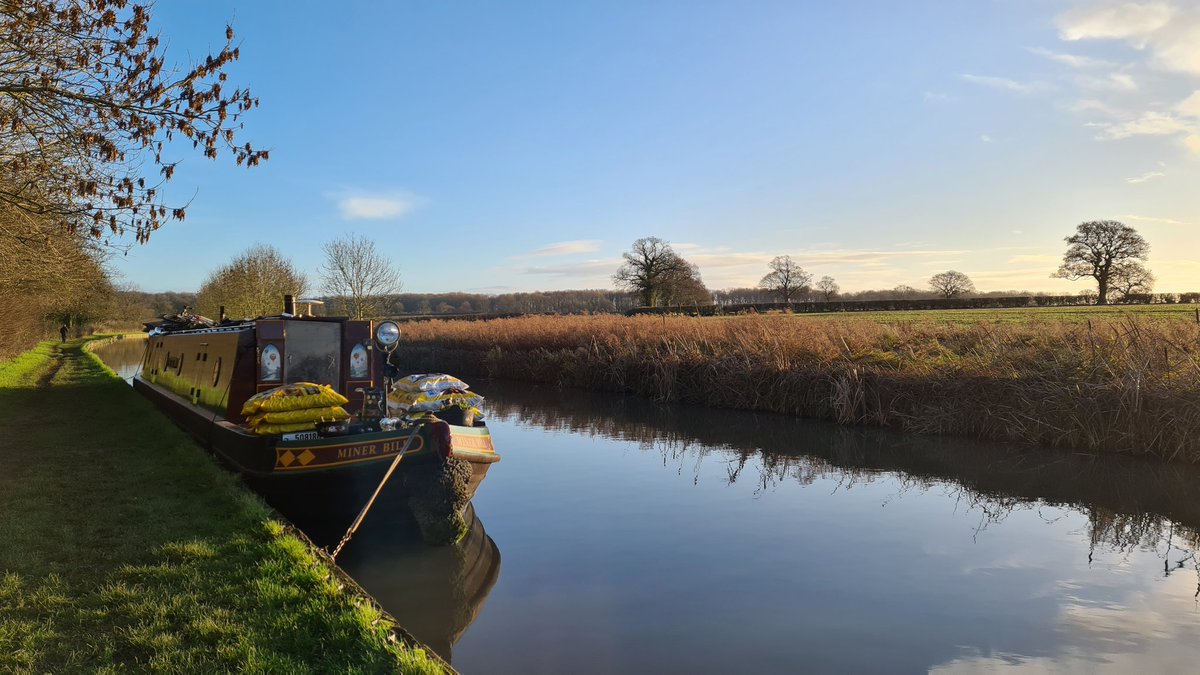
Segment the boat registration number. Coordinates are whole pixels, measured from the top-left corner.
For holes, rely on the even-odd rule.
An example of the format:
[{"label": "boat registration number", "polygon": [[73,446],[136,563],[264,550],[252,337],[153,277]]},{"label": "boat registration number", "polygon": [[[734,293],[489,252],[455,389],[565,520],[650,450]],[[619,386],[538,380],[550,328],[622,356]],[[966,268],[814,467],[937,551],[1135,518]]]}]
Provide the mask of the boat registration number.
[{"label": "boat registration number", "polygon": [[282,435],[282,440],[286,441],[315,440],[319,438],[317,431],[303,431],[288,433]]}]

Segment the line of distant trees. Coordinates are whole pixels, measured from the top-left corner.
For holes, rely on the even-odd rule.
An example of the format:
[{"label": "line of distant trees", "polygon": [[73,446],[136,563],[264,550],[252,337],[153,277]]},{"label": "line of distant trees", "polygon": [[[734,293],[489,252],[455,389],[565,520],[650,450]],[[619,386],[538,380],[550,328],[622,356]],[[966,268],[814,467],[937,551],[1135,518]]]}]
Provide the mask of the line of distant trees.
[{"label": "line of distant trees", "polygon": [[[1150,294],[1153,277],[1142,265],[1149,247],[1133,229],[1110,220],[1080,224],[1060,268],[1053,276],[1097,278],[1103,293],[1088,290],[1076,295],[1029,294],[1015,291],[978,293],[968,275],[952,270],[932,275],[926,290],[903,285],[888,289],[842,293],[835,279],[826,275],[817,281],[789,256],[777,256],[768,263],[768,271],[757,287],[709,291],[701,280],[699,270],[660,239],[650,237],[637,240],[612,278],[619,290],[577,290],[491,294],[454,292],[435,294],[403,293],[399,269],[365,237],[350,234],[326,243],[315,292],[309,278],[272,246],[256,245],[210,273],[197,295],[116,293],[115,304],[124,303],[125,316],[144,309],[156,315],[173,313],[187,303],[214,319],[223,307],[230,318],[278,314],[282,296],[312,294],[325,302],[323,314],[356,318],[469,316],[675,311],[686,309],[702,314],[787,308],[799,312],[988,307],[1017,307],[1104,304],[1110,292],[1116,302],[1196,302],[1197,294]],[[1088,252],[1098,252],[1088,268]]]},{"label": "line of distant trees", "polygon": [[[656,237],[646,237],[635,241],[612,278],[618,288],[635,294],[644,308],[698,306],[713,304],[760,304],[775,301],[789,305],[795,302],[846,300],[917,299],[928,297],[948,299],[981,295],[968,275],[954,269],[931,275],[927,291],[901,284],[890,291],[866,291],[842,296],[836,279],[826,275],[814,283],[812,275],[788,255],[777,256],[768,263],[768,272],[754,289],[739,289],[713,293],[705,288],[697,266],[688,262],[665,241]],[[1106,304],[1110,301],[1134,302],[1151,294],[1156,278],[1145,265],[1150,245],[1132,228],[1117,221],[1085,221],[1078,225],[1075,233],[1065,238],[1069,246],[1059,267],[1050,277],[1072,280],[1091,278],[1097,282],[1096,291],[1085,291],[1079,304]]]},{"label": "line of distant trees", "polygon": [[[953,309],[986,309],[1085,306],[1097,305],[1094,294],[1057,295],[1047,294],[1003,295],[989,294],[957,297],[883,298],[864,300],[841,299],[830,301],[817,300],[786,303],[776,301],[663,307],[640,307],[630,310],[627,314],[687,314],[703,316],[784,311],[805,313],[917,310]],[[1135,294],[1125,296],[1115,304],[1155,304],[1200,303],[1200,293]]]}]

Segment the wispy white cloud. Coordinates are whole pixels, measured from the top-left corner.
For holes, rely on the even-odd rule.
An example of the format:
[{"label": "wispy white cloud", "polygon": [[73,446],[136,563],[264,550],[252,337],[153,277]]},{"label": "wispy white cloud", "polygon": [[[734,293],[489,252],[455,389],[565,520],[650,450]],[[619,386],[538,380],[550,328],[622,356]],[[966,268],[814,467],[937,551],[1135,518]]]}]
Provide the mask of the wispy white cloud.
[{"label": "wispy white cloud", "polygon": [[697,253],[686,255],[687,260],[703,268],[716,268],[750,266],[766,266],[776,255],[762,253],[740,252],[726,252],[724,253]]},{"label": "wispy white cloud", "polygon": [[1083,88],[1100,91],[1132,92],[1138,90],[1138,84],[1130,74],[1122,72],[1115,72],[1103,77],[1082,76],[1077,79],[1078,84]]},{"label": "wispy white cloud", "polygon": [[1130,214],[1126,214],[1119,217],[1124,220],[1131,220],[1141,222],[1183,226],[1191,226],[1191,223],[1168,218],[1143,216]]},{"label": "wispy white cloud", "polygon": [[985,134],[984,135],[980,135],[979,140],[984,143],[992,143],[994,139],[990,136]]},{"label": "wispy white cloud", "polygon": [[356,192],[348,192],[335,196],[341,217],[346,220],[355,220],[359,219],[374,220],[396,219],[402,217],[410,212],[421,203],[420,199],[410,194],[402,192],[372,193]]},{"label": "wispy white cloud", "polygon": [[971,74],[963,74],[959,77],[966,82],[998,90],[1021,94],[1029,94],[1053,90],[1054,86],[1048,83],[1039,81],[1027,82],[1021,82],[1008,78],[989,76],[983,76]]},{"label": "wispy white cloud", "polygon": [[[1091,121],[1085,125],[1101,129],[1097,140],[1116,140],[1139,136],[1175,136],[1185,148],[1200,157],[1200,91],[1174,106],[1146,97],[1132,97],[1140,88],[1134,73],[1147,68],[1200,76],[1200,5],[1193,1],[1183,3],[1160,0],[1125,1],[1109,0],[1083,0],[1075,7],[1056,18],[1060,37],[1067,41],[1104,40],[1120,41],[1140,51],[1143,56],[1117,71],[1103,75],[1081,74],[1074,79],[1078,88],[1096,93],[1078,102],[1073,108],[1076,112],[1099,113],[1109,119],[1102,122]],[[1103,100],[1105,91],[1122,97],[1120,107]]]},{"label": "wispy white cloud", "polygon": [[1115,140],[1144,135],[1170,135],[1193,131],[1193,127],[1177,117],[1169,114],[1151,111],[1145,113],[1138,118],[1122,122],[1098,125],[1104,130],[1096,137],[1105,140]]},{"label": "wispy white cloud", "polygon": [[1082,5],[1061,15],[1058,20],[1060,35],[1064,40],[1114,39],[1123,41],[1138,49],[1148,50],[1151,65],[1164,70],[1200,74],[1200,8],[1193,5],[1184,9],[1166,2],[1152,2],[1093,3]]},{"label": "wispy white cloud", "polygon": [[554,243],[514,257],[519,258],[528,258],[558,256],[598,251],[600,240],[576,240]]},{"label": "wispy white cloud", "polygon": [[1103,59],[1067,53],[1055,52],[1045,48],[1029,48],[1029,52],[1039,55],[1075,68],[1088,68],[1111,67],[1115,65],[1111,62]]},{"label": "wispy white cloud", "polygon": [[1190,117],[1200,118],[1200,89],[1191,94],[1188,98],[1176,105],[1174,109],[1182,115]]},{"label": "wispy white cloud", "polygon": [[610,275],[615,272],[622,262],[620,258],[596,259],[568,264],[524,267],[519,270],[522,274],[547,275],[566,277],[596,277],[600,275]]},{"label": "wispy white cloud", "polygon": [[1148,171],[1139,176],[1131,177],[1126,179],[1126,182],[1132,184],[1141,184],[1157,178],[1165,177],[1167,175],[1165,172],[1157,171]]},{"label": "wispy white cloud", "polygon": [[1013,256],[1008,259],[1008,264],[1022,264],[1045,263],[1056,263],[1061,262],[1061,256],[1034,254],[1028,254],[1026,255],[1017,255]]},{"label": "wispy white cloud", "polygon": [[1164,2],[1127,2],[1118,4],[1106,3],[1080,6],[1060,16],[1058,20],[1061,38],[1071,41],[1102,38],[1127,40],[1140,48],[1144,47],[1149,37],[1167,25],[1176,14],[1176,9]]},{"label": "wispy white cloud", "polygon": [[1068,108],[1073,112],[1081,113],[1090,112],[1095,112],[1111,118],[1118,118],[1126,116],[1124,112],[1105,102],[1095,99],[1080,99],[1073,104]]}]

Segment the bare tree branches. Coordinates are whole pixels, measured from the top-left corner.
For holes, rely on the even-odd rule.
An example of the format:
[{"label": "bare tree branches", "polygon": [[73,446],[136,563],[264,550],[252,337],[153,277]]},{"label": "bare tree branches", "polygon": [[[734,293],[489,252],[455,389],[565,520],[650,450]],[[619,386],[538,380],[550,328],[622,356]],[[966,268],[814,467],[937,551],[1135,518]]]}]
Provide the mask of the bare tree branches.
[{"label": "bare tree branches", "polygon": [[643,306],[653,306],[679,304],[706,304],[712,301],[700,278],[698,268],[675,253],[667,242],[655,237],[649,237],[636,240],[631,250],[623,254],[625,261],[613,276],[613,281],[618,287],[637,293]]},{"label": "bare tree branches", "polygon": [[1148,257],[1149,245],[1134,229],[1119,221],[1087,221],[1078,225],[1076,233],[1064,240],[1070,245],[1064,256],[1063,263],[1051,277],[1075,280],[1087,277],[1093,277],[1098,283],[1097,304],[1107,304],[1113,273],[1127,263],[1139,263]]},{"label": "bare tree branches", "polygon": [[799,295],[808,291],[813,277],[790,258],[790,256],[776,256],[769,264],[771,271],[759,281],[759,286],[771,291],[781,298],[783,302],[789,303]]},{"label": "bare tree branches", "polygon": [[929,281],[931,289],[937,294],[946,298],[951,298],[961,295],[975,292],[975,287],[972,281],[966,274],[952,270],[932,275]]},{"label": "bare tree branches", "polygon": [[320,270],[324,292],[336,298],[345,305],[348,315],[356,319],[372,318],[382,315],[385,308],[390,305],[391,297],[400,292],[402,284],[399,272],[389,259],[377,250],[373,241],[361,236],[351,234],[327,243],[323,247],[326,259]]},{"label": "bare tree branches", "polygon": [[830,302],[838,295],[840,288],[835,279],[830,276],[823,276],[817,283],[816,287],[826,302]]},{"label": "bare tree branches", "polygon": [[223,151],[231,153],[238,165],[254,166],[269,154],[239,140],[242,115],[259,104],[247,88],[228,88],[225,67],[240,56],[231,27],[226,27],[224,48],[178,73],[167,66],[161,38],[150,29],[150,8],[123,0],[6,0],[0,3],[0,204],[53,219],[67,230],[115,245],[128,234],[141,244],[166,221],[185,218],[185,205],[166,205],[161,185],[172,177],[177,161],[165,155],[176,138],[214,159]]},{"label": "bare tree branches", "polygon": [[1124,300],[1134,295],[1151,293],[1156,279],[1153,274],[1139,262],[1132,260],[1127,260],[1115,265],[1111,271],[1109,281],[1109,288],[1119,293],[1120,299]]}]

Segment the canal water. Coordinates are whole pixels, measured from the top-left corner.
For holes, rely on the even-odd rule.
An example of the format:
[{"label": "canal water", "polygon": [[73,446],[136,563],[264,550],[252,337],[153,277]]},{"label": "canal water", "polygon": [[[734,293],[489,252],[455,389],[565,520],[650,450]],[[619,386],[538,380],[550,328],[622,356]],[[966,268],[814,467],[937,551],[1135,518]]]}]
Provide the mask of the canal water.
[{"label": "canal water", "polygon": [[1013,668],[1041,672],[1193,672],[1200,657],[1200,576],[1195,552],[1200,541],[1200,469],[1145,461],[841,427],[780,416],[655,404],[644,399],[515,383],[477,381],[472,388],[487,396],[488,420],[502,461],[492,468],[473,501],[472,532],[458,547],[435,549],[420,544],[402,513],[374,512],[339,562],[406,627],[465,673],[738,672],[974,672]]}]

